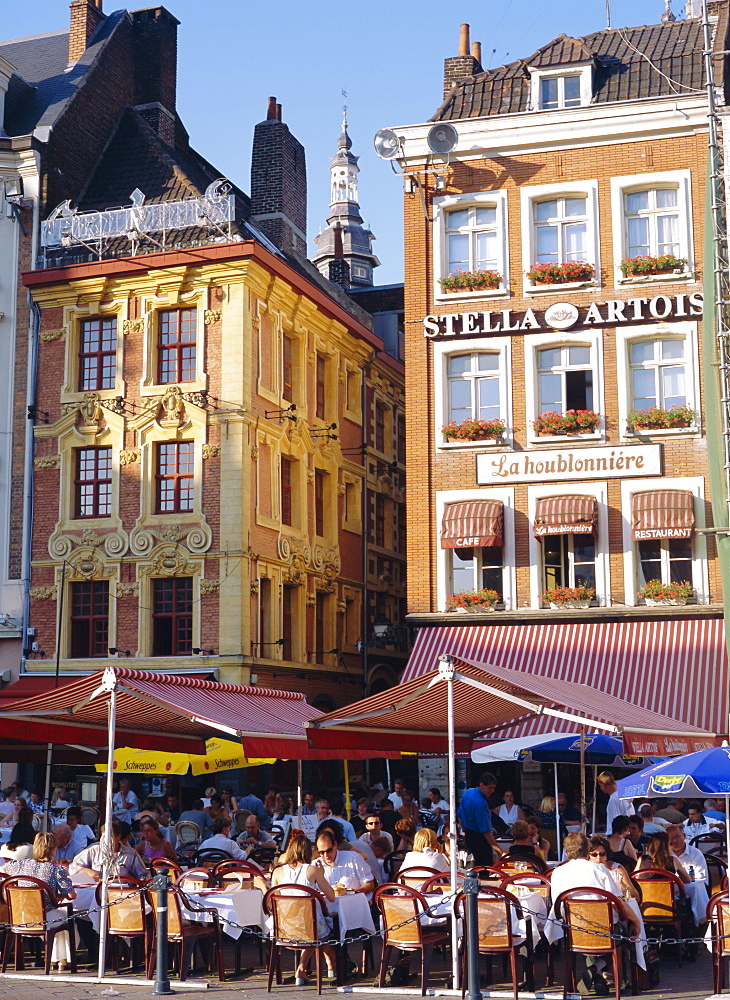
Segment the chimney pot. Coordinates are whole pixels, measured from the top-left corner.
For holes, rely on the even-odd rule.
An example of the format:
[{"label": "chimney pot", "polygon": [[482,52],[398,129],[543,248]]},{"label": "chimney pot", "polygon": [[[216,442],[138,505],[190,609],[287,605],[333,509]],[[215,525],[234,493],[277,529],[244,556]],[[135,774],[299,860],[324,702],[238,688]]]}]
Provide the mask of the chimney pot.
[{"label": "chimney pot", "polygon": [[280,122],[281,122],[282,118],[282,105],[278,102],[276,105],[276,120]]},{"label": "chimney pot", "polygon": [[481,65],[481,60],[482,54],[481,43],[476,41],[472,43],[471,51],[473,59]]},{"label": "chimney pot", "polygon": [[470,27],[468,23],[465,23],[460,26],[459,56],[469,56],[469,43]]},{"label": "chimney pot", "polygon": [[267,120],[276,120],[276,98],[272,96],[268,97],[267,116]]},{"label": "chimney pot", "polygon": [[69,51],[68,56],[69,63],[75,63],[83,54],[90,40],[99,24],[105,17],[102,10],[102,0],[72,0],[70,7]]}]

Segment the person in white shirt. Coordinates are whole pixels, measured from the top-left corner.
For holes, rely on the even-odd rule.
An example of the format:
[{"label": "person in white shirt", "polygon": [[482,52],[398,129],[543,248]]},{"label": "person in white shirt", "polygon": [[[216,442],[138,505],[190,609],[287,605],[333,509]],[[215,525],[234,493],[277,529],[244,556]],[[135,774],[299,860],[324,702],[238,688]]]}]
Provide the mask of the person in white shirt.
[{"label": "person in white shirt", "polygon": [[136,795],[131,789],[129,780],[125,778],[120,779],[119,791],[113,795],[113,813],[114,817],[130,824],[131,826],[134,817],[139,811],[139,801]]},{"label": "person in white shirt", "polygon": [[435,787],[428,789],[428,796],[431,802],[431,811],[436,812],[442,816],[449,814],[450,810],[449,803],[442,797],[439,789]]},{"label": "person in white shirt", "polygon": [[400,809],[403,804],[402,795],[405,788],[403,781],[398,777],[394,782],[394,790],[388,797],[393,804],[394,809],[396,810]]},{"label": "person in white shirt", "polygon": [[380,837],[387,838],[390,844],[390,851],[393,851],[393,839],[391,835],[382,829],[382,823],[379,817],[374,814],[369,814],[365,819],[365,831],[357,840],[369,846],[375,840]]},{"label": "person in white shirt", "polygon": [[323,869],[326,878],[330,885],[334,886],[344,881],[347,889],[368,895],[368,900],[375,888],[375,881],[363,857],[354,851],[341,851],[337,848],[334,835],[326,829],[317,835],[316,848],[320,855],[315,863]]},{"label": "person in white shirt", "polygon": [[212,827],[213,835],[206,840],[202,848],[203,850],[216,849],[226,851],[236,860],[247,860],[247,853],[239,847],[237,843],[230,838],[231,822],[229,818],[222,816],[218,816],[213,821]]},{"label": "person in white shirt", "polygon": [[521,808],[516,802],[513,790],[506,790],[503,795],[503,803],[498,810],[498,814],[501,819],[510,826],[519,820],[525,820],[525,816]]},{"label": "person in white shirt", "polygon": [[438,849],[438,842],[435,832],[428,828],[423,828],[414,835],[413,850],[407,852],[400,866],[400,871],[404,871],[409,868],[431,868],[441,872],[448,872],[450,868],[448,860]]},{"label": "person in white shirt", "polygon": [[[119,820],[112,820],[112,862],[110,868],[111,877],[117,876],[129,876],[140,879],[147,879],[147,872],[138,854],[130,847],[122,843],[122,828]],[[69,873],[74,874],[80,873],[95,881],[101,881],[104,852],[103,842],[104,834],[104,826],[101,830],[101,841],[81,851],[71,862],[69,866]]]},{"label": "person in white shirt", "polygon": [[[703,881],[707,879],[707,864],[704,854],[697,848],[687,843],[683,827],[676,825],[670,825],[666,831],[669,838],[669,843],[672,853],[688,872],[693,875],[695,881]],[[690,873],[690,867],[694,870]]]},{"label": "person in white shirt", "polygon": [[[712,819],[708,824],[702,814],[702,810],[698,802],[691,802],[688,806],[688,818],[683,824],[686,837],[691,841],[694,837],[710,834],[716,834],[724,831],[724,825]],[[701,845],[700,850],[706,853],[711,853],[715,846],[710,842]]]},{"label": "person in white shirt", "polygon": [[649,803],[645,803],[639,808],[638,813],[644,821],[643,831],[645,835],[650,835],[659,832],[666,831],[666,826],[658,824],[654,821],[652,808]]},{"label": "person in white shirt", "polygon": [[630,799],[623,800],[619,798],[616,783],[613,774],[608,771],[603,771],[597,777],[597,781],[600,788],[605,794],[609,796],[609,801],[607,805],[606,822],[606,831],[612,830],[612,823],[614,818],[619,815],[633,815],[634,812],[632,803]]},{"label": "person in white shirt", "polygon": [[323,821],[327,819],[333,819],[340,825],[344,839],[354,843],[357,838],[355,831],[351,823],[345,817],[339,816],[334,816],[330,808],[329,802],[325,799],[318,799],[315,807],[317,822],[318,826]]}]

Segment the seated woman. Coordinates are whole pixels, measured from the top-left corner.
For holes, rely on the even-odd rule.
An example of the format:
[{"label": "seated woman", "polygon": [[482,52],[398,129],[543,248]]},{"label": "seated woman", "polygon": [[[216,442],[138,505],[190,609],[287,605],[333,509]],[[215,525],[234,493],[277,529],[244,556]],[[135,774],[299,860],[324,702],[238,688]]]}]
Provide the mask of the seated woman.
[{"label": "seated woman", "polygon": [[555,798],[552,796],[545,796],[541,801],[535,816],[541,821],[541,827],[545,829],[556,829],[556,809]]},{"label": "seated woman", "polygon": [[209,804],[204,810],[211,818],[212,821],[220,817],[226,819],[231,825],[231,817],[228,811],[224,806],[222,797],[215,792],[209,798]]},{"label": "seated woman", "polygon": [[416,831],[415,823],[411,819],[402,818],[395,825],[394,850],[399,851],[409,851],[413,850],[413,844]]},{"label": "seated woman", "polygon": [[162,834],[158,823],[155,819],[148,817],[141,822],[141,829],[143,840],[135,849],[148,867],[153,859],[164,858],[173,861],[177,861],[175,851],[170,843]]},{"label": "seated woman", "polygon": [[633,867],[637,859],[637,853],[628,836],[630,822],[628,816],[620,815],[613,818],[611,834],[607,838],[613,860],[620,863],[631,862]]},{"label": "seated woman", "polygon": [[[312,846],[308,838],[302,834],[297,834],[291,838],[284,857],[284,861],[275,868],[272,874],[272,887],[304,885],[317,890],[330,902],[335,900],[335,892],[326,878],[322,865],[312,863]],[[313,946],[302,950],[296,972],[295,986],[304,986],[310,984],[306,977],[307,967],[314,951]],[[331,981],[336,979],[334,951],[330,945],[323,945],[322,950],[327,968],[324,978]],[[318,907],[317,934],[320,939],[329,937],[332,926],[331,918],[325,918]]]},{"label": "seated woman", "polygon": [[672,854],[667,833],[663,831],[658,833],[652,834],[646,847],[645,854],[639,858],[635,871],[652,868],[665,870],[676,874],[684,884],[689,884],[692,880],[681,862]]},{"label": "seated woman", "polygon": [[449,863],[446,857],[440,851],[435,831],[424,827],[415,834],[413,842],[413,849],[408,852],[401,863],[399,871],[403,871],[408,868],[430,868],[445,872],[449,870]]},{"label": "seated woman", "polygon": [[610,860],[611,851],[609,842],[606,838],[599,836],[594,836],[589,839],[589,858],[593,863],[601,865],[607,869],[616,885],[615,895],[622,897],[625,890],[629,891],[632,898],[641,901],[641,895],[632,881],[627,871],[620,863]]},{"label": "seated woman", "polygon": [[[530,832],[530,825],[527,821],[517,820],[510,828],[514,842],[508,849],[507,856],[511,859],[522,857],[537,864],[542,873],[548,868],[543,857],[538,851],[533,837]],[[532,819],[534,830],[538,830]]]},{"label": "seated woman", "polygon": [[527,819],[529,841],[534,847],[538,856],[544,861],[547,860],[551,848],[548,840],[541,835],[542,823],[539,817],[536,815]]},{"label": "seated woman", "polygon": [[407,789],[403,789],[402,796],[402,804],[397,811],[403,818],[411,820],[417,828],[420,823],[420,817],[418,803],[413,801],[413,794]]},{"label": "seated woman", "polygon": [[142,822],[148,819],[152,819],[159,823],[161,822],[163,811],[157,801],[151,797],[146,797],[143,802],[140,811],[133,817],[133,829],[141,829]]}]

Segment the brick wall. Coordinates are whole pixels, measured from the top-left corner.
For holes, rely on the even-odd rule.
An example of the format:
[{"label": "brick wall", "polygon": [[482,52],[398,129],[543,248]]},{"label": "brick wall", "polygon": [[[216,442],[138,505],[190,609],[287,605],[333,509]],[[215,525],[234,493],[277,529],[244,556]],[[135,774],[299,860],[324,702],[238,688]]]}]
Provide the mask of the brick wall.
[{"label": "brick wall", "polygon": [[255,126],[252,153],[251,176],[251,212],[256,225],[281,249],[306,256],[307,198],[305,149],[291,133],[287,125],[276,118],[268,118]]}]

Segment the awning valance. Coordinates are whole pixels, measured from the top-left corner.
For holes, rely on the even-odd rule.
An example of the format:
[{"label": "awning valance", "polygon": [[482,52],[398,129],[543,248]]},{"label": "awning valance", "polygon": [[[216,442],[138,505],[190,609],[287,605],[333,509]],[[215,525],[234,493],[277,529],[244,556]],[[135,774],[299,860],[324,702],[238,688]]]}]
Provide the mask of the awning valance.
[{"label": "awning valance", "polygon": [[503,505],[500,501],[477,500],[473,501],[461,501],[445,504],[441,533],[441,547],[455,549],[494,546],[501,546],[503,542]]},{"label": "awning valance", "polygon": [[597,503],[595,497],[575,495],[563,495],[539,499],[536,505],[533,529],[535,536],[573,533],[582,534],[596,533],[597,527]]},{"label": "awning valance", "polygon": [[695,522],[693,494],[687,491],[675,490],[647,491],[633,494],[631,527],[634,540],[673,538],[688,538],[692,536]]}]

